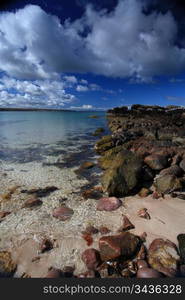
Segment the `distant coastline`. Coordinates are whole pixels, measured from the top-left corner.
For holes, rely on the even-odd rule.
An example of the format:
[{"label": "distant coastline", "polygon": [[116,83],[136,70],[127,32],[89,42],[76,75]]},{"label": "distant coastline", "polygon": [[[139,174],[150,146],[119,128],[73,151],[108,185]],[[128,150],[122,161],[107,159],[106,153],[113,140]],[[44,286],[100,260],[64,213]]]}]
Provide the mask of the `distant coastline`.
[{"label": "distant coastline", "polygon": [[100,110],[77,110],[63,109],[41,108],[8,108],[0,107],[0,111],[50,111],[65,112],[97,112]]}]

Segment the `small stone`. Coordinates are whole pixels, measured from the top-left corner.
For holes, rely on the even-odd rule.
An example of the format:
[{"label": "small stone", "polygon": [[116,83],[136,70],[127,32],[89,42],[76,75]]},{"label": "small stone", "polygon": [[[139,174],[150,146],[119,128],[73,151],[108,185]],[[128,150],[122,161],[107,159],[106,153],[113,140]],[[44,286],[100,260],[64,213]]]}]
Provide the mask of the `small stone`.
[{"label": "small stone", "polygon": [[130,230],[135,228],[135,227],[130,221],[127,217],[128,216],[123,215],[123,225],[121,227],[118,231],[120,232]]},{"label": "small stone", "polygon": [[106,261],[118,258],[118,257],[123,256],[126,258],[129,258],[133,256],[140,249],[138,249],[140,245],[140,241],[138,237],[128,232],[127,232],[117,235],[108,236],[104,236],[100,238],[99,243],[100,254],[102,261]]},{"label": "small stone", "polygon": [[82,236],[85,241],[86,241],[87,245],[87,246],[91,246],[93,242],[93,238],[92,238],[91,234],[88,233],[84,233]]},{"label": "small stone", "polygon": [[160,278],[162,277],[160,273],[154,269],[146,267],[142,267],[144,268],[140,268],[137,273],[137,278]]},{"label": "small stone", "polygon": [[53,268],[51,268],[48,272],[46,276],[44,277],[47,278],[58,278],[63,277],[61,276],[62,274],[61,270]]},{"label": "small stone", "polygon": [[53,213],[53,217],[54,217],[62,221],[65,221],[70,219],[74,213],[74,211],[70,208],[67,207],[67,206],[64,206],[54,209]]},{"label": "small stone", "polygon": [[52,249],[53,249],[53,244],[49,239],[45,239],[41,242],[40,249],[41,253],[43,253]]},{"label": "small stone", "polygon": [[112,211],[118,209],[122,204],[121,200],[115,197],[104,197],[102,198],[98,201],[97,210],[102,211]]},{"label": "small stone", "polygon": [[87,272],[82,273],[76,276],[79,278],[93,278],[97,277],[96,274],[96,272],[92,270],[88,270]]},{"label": "small stone", "polygon": [[185,263],[184,265],[180,265],[180,273],[181,277],[185,277]]},{"label": "small stone", "polygon": [[145,232],[144,232],[140,235],[140,239],[144,242],[146,242],[147,233]]},{"label": "small stone", "polygon": [[102,234],[107,234],[111,232],[107,227],[103,226],[102,225],[99,229],[99,232]]},{"label": "small stone", "polygon": [[30,208],[42,205],[43,202],[39,199],[37,198],[30,198],[32,199],[28,199],[24,204],[22,207],[23,208]]},{"label": "small stone", "polygon": [[102,197],[102,192],[99,190],[95,188],[90,188],[92,189],[88,189],[82,192],[82,196],[85,200],[90,199],[94,199],[98,200],[99,199]]},{"label": "small stone", "polygon": [[141,259],[140,259],[138,260],[137,261],[137,265],[138,269],[144,268],[148,268],[148,265],[146,261]]},{"label": "small stone", "polygon": [[144,198],[151,194],[151,191],[147,188],[142,188],[138,194],[140,197]]},{"label": "small stone", "polygon": [[138,259],[144,260],[146,257],[146,249],[144,245],[142,244],[139,251],[136,256],[137,260]]},{"label": "small stone", "polygon": [[86,234],[96,234],[100,231],[98,229],[93,226],[90,226],[86,227],[86,228],[84,232],[81,233]]},{"label": "small stone", "polygon": [[160,193],[156,191],[154,191],[152,195],[152,198],[155,199],[159,199],[160,198],[164,196]]},{"label": "small stone", "polygon": [[8,215],[12,213],[8,211],[0,211],[0,219],[2,219],[6,217]]},{"label": "small stone", "polygon": [[63,270],[62,271],[64,275],[64,277],[68,278],[73,277],[73,275],[75,268],[74,266],[65,266]]},{"label": "small stone", "polygon": [[146,208],[143,208],[139,210],[137,214],[138,214],[139,217],[149,220],[151,218],[149,214],[150,213],[148,213]]},{"label": "small stone", "polygon": [[85,264],[89,270],[95,270],[101,262],[99,251],[93,248],[89,248],[91,249],[86,249],[82,254],[82,259]]},{"label": "small stone", "polygon": [[94,167],[95,165],[95,163],[91,162],[84,162],[80,167],[80,169],[89,169]]},{"label": "small stone", "polygon": [[177,268],[179,261],[180,258],[177,252],[177,248],[175,244],[168,240],[160,239],[155,239],[151,244],[148,251],[148,261],[152,268],[153,268],[159,272],[169,277],[175,277],[177,274]]}]

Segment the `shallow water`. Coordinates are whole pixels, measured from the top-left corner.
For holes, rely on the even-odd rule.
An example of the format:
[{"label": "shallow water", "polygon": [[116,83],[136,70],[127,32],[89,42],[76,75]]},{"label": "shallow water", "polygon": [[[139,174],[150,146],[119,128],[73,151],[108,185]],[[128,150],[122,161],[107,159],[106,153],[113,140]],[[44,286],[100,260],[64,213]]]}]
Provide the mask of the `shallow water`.
[{"label": "shallow water", "polygon": [[[42,111],[30,112],[12,112],[0,112],[0,160],[18,162],[43,161],[47,157],[55,157],[59,156],[61,157],[70,152],[80,152],[83,145],[93,145],[95,139],[92,135],[96,128],[101,127],[106,128],[105,112],[99,112],[46,112]],[[93,115],[97,115],[99,118],[89,118]]]}]

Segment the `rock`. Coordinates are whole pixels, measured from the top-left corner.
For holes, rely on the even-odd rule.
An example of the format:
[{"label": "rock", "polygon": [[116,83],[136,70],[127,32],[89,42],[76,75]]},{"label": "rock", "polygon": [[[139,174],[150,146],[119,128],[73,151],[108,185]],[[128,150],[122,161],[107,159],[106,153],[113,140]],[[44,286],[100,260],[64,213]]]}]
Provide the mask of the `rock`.
[{"label": "rock", "polygon": [[106,135],[108,136],[103,136],[95,145],[95,151],[99,154],[101,154],[106,151],[114,147],[114,142],[113,144],[112,136],[110,135]]},{"label": "rock", "polygon": [[137,278],[161,278],[162,276],[159,272],[154,269],[146,267],[142,267],[144,268],[140,268],[137,273]]},{"label": "rock", "polygon": [[39,199],[37,198],[33,198],[29,199],[23,204],[22,208],[29,208],[36,207],[42,205],[43,202]]},{"label": "rock", "polygon": [[150,215],[148,214],[150,213],[148,213],[146,208],[144,208],[140,209],[137,213],[138,216],[140,217],[148,220],[151,219]]},{"label": "rock", "polygon": [[180,163],[182,159],[182,155],[181,154],[177,154],[172,158],[172,162],[171,165],[179,165],[179,163]]},{"label": "rock", "polygon": [[73,277],[73,275],[75,268],[74,266],[65,266],[62,271],[64,275],[65,278],[69,278]]},{"label": "rock", "polygon": [[179,165],[181,169],[185,172],[185,158],[183,158],[183,159],[180,163],[180,165]]},{"label": "rock", "polygon": [[178,242],[179,246],[179,251],[181,260],[184,265],[185,263],[185,234],[179,234],[177,237]]},{"label": "rock", "polygon": [[123,224],[118,231],[120,232],[130,230],[135,228],[135,227],[130,221],[127,217],[128,216],[123,215]]},{"label": "rock", "polygon": [[8,215],[12,213],[8,211],[0,211],[0,219],[2,219],[6,217]]},{"label": "rock", "polygon": [[180,275],[181,277],[185,277],[185,265],[180,265]]},{"label": "rock", "polygon": [[93,242],[93,238],[92,238],[91,234],[87,233],[83,233],[82,236],[82,238],[86,241],[87,245],[87,246],[91,246]]},{"label": "rock", "polygon": [[146,261],[141,259],[140,259],[138,260],[137,261],[137,265],[138,269],[144,268],[148,268],[148,265]]},{"label": "rock", "polygon": [[79,278],[91,278],[100,277],[96,275],[99,274],[93,270],[88,270],[87,272],[81,273],[76,276]]},{"label": "rock", "polygon": [[65,221],[71,219],[71,218],[74,213],[74,211],[70,208],[66,206],[61,206],[61,207],[54,209],[53,213],[53,217],[57,218],[62,221]]},{"label": "rock", "polygon": [[95,270],[101,262],[99,251],[93,248],[89,248],[91,249],[86,249],[82,254],[82,259],[85,264],[89,270]]},{"label": "rock", "polygon": [[162,197],[164,198],[164,196],[160,193],[156,191],[154,191],[152,195],[153,200],[154,199],[158,199]]},{"label": "rock", "polygon": [[[139,251],[138,252],[136,256],[137,260],[145,260],[146,258],[146,251],[147,253],[145,246],[142,244]],[[142,238],[141,241],[143,241]]]},{"label": "rock", "polygon": [[86,162],[84,162],[80,167],[80,169],[89,169],[94,167],[95,165],[95,163],[88,161]]},{"label": "rock", "polygon": [[144,161],[151,169],[159,171],[167,167],[168,165],[168,160],[166,156],[164,155],[150,154],[152,155],[148,155],[150,156],[145,157]]},{"label": "rock", "polygon": [[45,239],[41,242],[40,246],[40,250],[42,254],[43,253],[52,249],[53,249],[53,244],[49,239]]},{"label": "rock", "polygon": [[110,233],[110,231],[107,227],[103,226],[102,225],[99,229],[99,232],[102,234],[106,234]]},{"label": "rock", "polygon": [[157,178],[154,184],[156,188],[157,192],[164,193],[169,193],[173,191],[180,190],[181,190],[183,185],[182,186],[182,181],[178,178],[172,175],[164,175]]},{"label": "rock", "polygon": [[96,137],[97,135],[98,137],[101,136],[105,131],[105,129],[101,127],[99,129],[98,127],[92,135]]},{"label": "rock", "polygon": [[172,198],[178,198],[184,200],[185,200],[185,194],[176,193],[172,192],[171,195]]},{"label": "rock", "polygon": [[102,261],[106,261],[118,258],[118,257],[122,256],[126,259],[127,259],[133,256],[140,249],[138,249],[140,245],[140,241],[138,237],[128,232],[123,233],[118,235],[106,236],[101,237],[99,241],[100,254]]},{"label": "rock", "polygon": [[89,225],[91,226],[86,227],[85,231],[81,232],[84,234],[96,234],[100,231],[98,229],[93,226]]},{"label": "rock", "polygon": [[12,277],[15,271],[16,271],[16,267],[17,267],[13,260],[12,259],[11,253],[7,251],[0,251],[0,278],[7,277]]},{"label": "rock", "polygon": [[30,195],[32,195],[32,194],[36,196],[37,197],[45,197],[49,195],[51,195],[49,194],[55,191],[59,189],[58,188],[54,186],[49,186],[44,188],[38,188],[37,190],[37,188],[29,190],[22,190],[21,193],[26,193]]},{"label": "rock", "polygon": [[105,197],[101,198],[98,202],[97,206],[97,210],[102,211],[112,211],[118,209],[122,204],[121,200],[115,197]]},{"label": "rock", "polygon": [[143,187],[138,194],[139,196],[143,198],[146,197],[151,194],[151,191],[147,188],[145,188]]},{"label": "rock", "polygon": [[123,150],[123,147],[121,146],[118,146],[114,147],[104,152],[102,156],[98,159],[98,162],[101,168],[105,170],[109,168],[111,166],[112,162],[117,154],[122,150]]},{"label": "rock", "polygon": [[152,268],[153,268],[159,272],[169,277],[175,277],[177,273],[177,268],[179,260],[179,256],[177,252],[177,248],[175,244],[168,240],[160,239],[155,239],[150,245],[148,252],[148,261]]},{"label": "rock", "polygon": [[182,170],[179,166],[176,165],[172,165],[171,167],[164,169],[160,172],[160,175],[172,175],[178,177],[182,176],[183,175],[183,171]]},{"label": "rock", "polygon": [[142,161],[135,154],[130,151],[126,150],[123,150],[117,154],[114,160],[112,160],[112,163],[109,169],[105,170],[102,179],[103,192],[108,192],[109,196],[114,196],[119,197],[127,195],[135,189],[138,185],[140,178],[141,180],[142,165]]},{"label": "rock", "polygon": [[144,232],[140,235],[140,239],[144,242],[146,242],[147,233],[145,232]]},{"label": "rock", "polygon": [[96,199],[96,200],[101,198],[102,196],[102,191],[99,189],[95,187],[94,188],[88,189],[82,192],[82,196],[85,200],[90,199]]},{"label": "rock", "polygon": [[63,277],[62,274],[61,270],[54,268],[50,268],[50,269],[44,278],[58,278]]}]

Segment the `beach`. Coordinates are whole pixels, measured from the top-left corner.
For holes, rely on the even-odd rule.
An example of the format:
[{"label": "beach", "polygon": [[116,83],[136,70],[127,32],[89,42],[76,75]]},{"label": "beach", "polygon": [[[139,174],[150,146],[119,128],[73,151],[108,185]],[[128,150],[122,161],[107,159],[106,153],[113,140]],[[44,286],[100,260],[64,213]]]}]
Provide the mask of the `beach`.
[{"label": "beach", "polygon": [[[159,238],[168,239],[177,245],[177,235],[184,232],[184,215],[185,211],[184,200],[177,198],[173,198],[171,194],[167,194],[163,197],[153,198],[154,188],[151,186],[151,194],[142,197],[137,193],[130,195],[119,195],[121,205],[114,210],[98,210],[97,205],[100,197],[108,197],[108,192],[102,191],[101,178],[104,171],[100,167],[99,160],[101,156],[97,153],[95,145],[103,135],[108,132],[105,116],[101,114],[96,118],[91,118],[92,112],[82,116],[83,124],[76,129],[74,134],[62,141],[58,140],[58,134],[61,128],[59,122],[55,139],[48,137],[48,143],[43,139],[50,127],[51,117],[47,129],[36,136],[32,135],[32,144],[28,145],[28,135],[26,139],[27,145],[23,147],[23,139],[18,141],[15,148],[16,139],[8,137],[7,132],[3,138],[7,138],[2,145],[0,170],[1,186],[0,202],[1,206],[0,211],[9,212],[5,217],[1,218],[0,229],[0,250],[10,252],[16,265],[15,277],[45,277],[50,268],[63,270],[66,266],[74,269],[74,275],[85,274],[88,269],[82,258],[82,253],[87,249],[99,249],[99,241],[102,236],[118,234],[120,228],[123,224],[123,216],[127,217],[134,226],[129,232],[140,237],[145,231],[147,236],[144,243],[147,249],[152,241]],[[71,209],[70,216],[63,220],[53,216],[53,210],[64,206]],[[142,208],[146,208],[150,216],[150,219],[138,217],[138,210]],[[53,246],[42,252],[41,245],[44,240],[49,240]],[[101,126],[106,130],[97,136],[91,135]],[[98,229],[95,233],[86,234],[88,226]],[[85,133],[83,129],[86,123],[90,124]],[[107,233],[103,234],[102,227],[107,228]],[[88,237],[93,238],[88,245]],[[83,165],[87,162],[91,164]],[[10,148],[10,139],[12,143]]]}]

